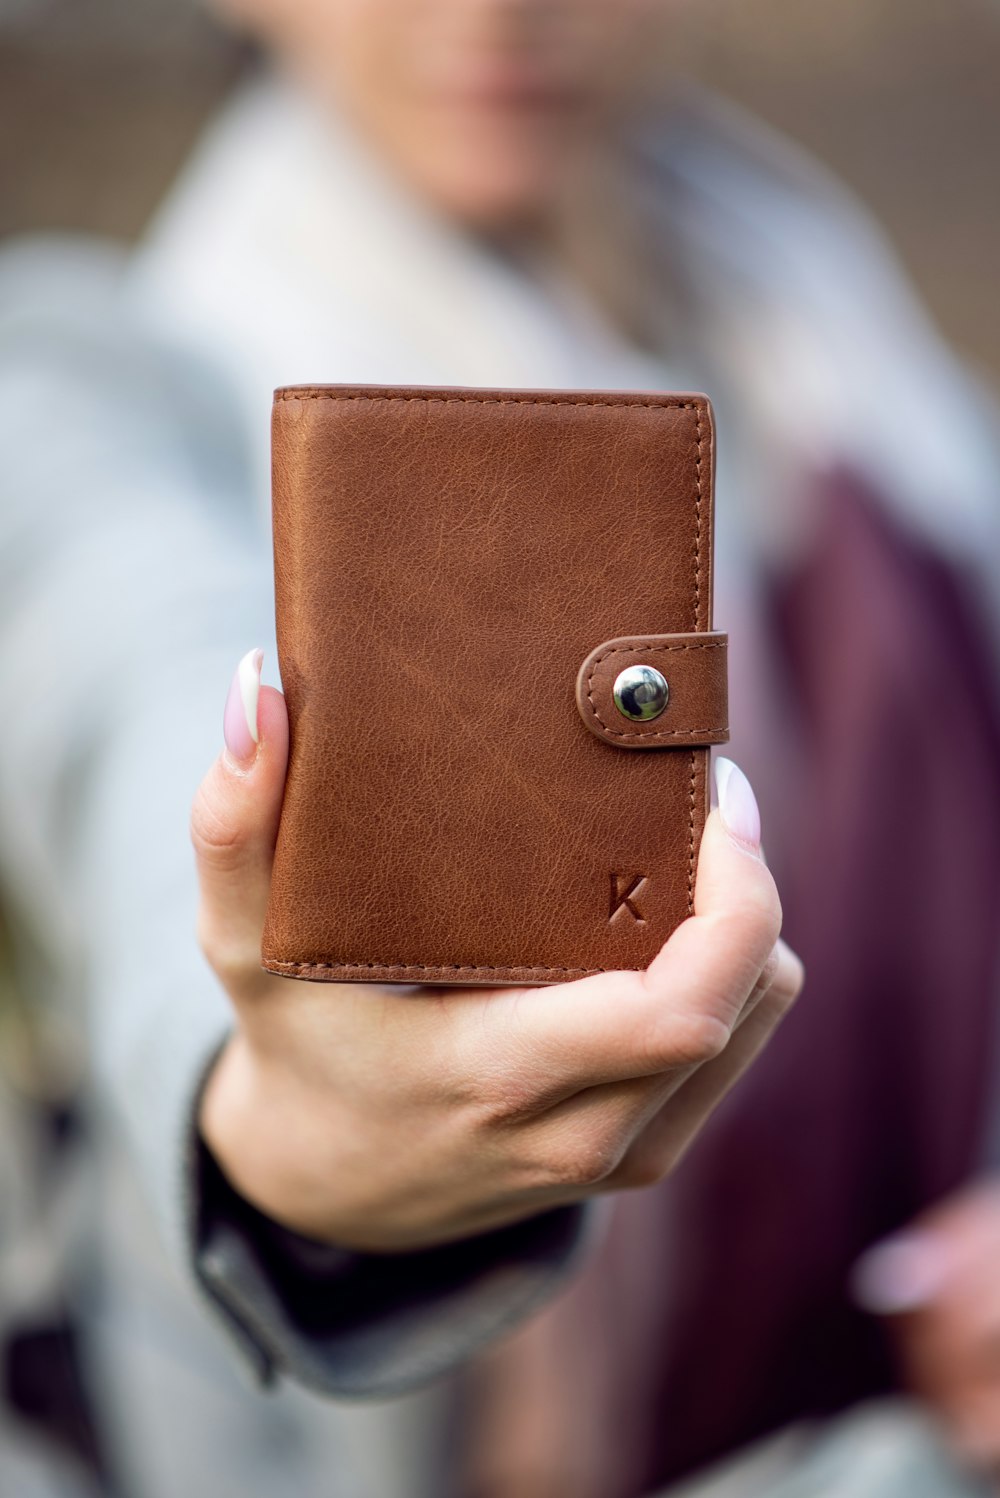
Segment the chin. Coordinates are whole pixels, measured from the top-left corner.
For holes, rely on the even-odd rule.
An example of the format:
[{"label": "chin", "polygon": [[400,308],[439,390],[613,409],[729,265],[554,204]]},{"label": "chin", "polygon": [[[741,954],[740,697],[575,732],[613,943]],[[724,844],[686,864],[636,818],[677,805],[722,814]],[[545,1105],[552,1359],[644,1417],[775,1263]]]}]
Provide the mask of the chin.
[{"label": "chin", "polygon": [[471,140],[464,149],[447,148],[429,153],[410,163],[410,174],[423,195],[442,211],[467,224],[485,229],[510,227],[543,218],[559,188],[562,174],[555,153],[535,145],[534,150],[498,150]]},{"label": "chin", "polygon": [[513,180],[505,182],[479,182],[462,178],[440,179],[426,184],[425,190],[435,207],[449,216],[472,227],[485,230],[511,228],[536,222],[544,218],[547,203],[551,201],[551,193],[540,189],[538,183]]}]

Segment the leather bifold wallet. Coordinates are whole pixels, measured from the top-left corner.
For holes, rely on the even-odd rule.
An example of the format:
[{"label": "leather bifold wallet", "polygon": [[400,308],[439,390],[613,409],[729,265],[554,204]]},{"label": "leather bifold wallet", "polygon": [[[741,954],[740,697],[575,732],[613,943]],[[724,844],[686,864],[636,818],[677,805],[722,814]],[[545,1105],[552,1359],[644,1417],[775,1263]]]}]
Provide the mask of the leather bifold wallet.
[{"label": "leather bifold wallet", "polygon": [[714,427],[709,401],[694,394],[329,385],[280,388],[273,406],[273,520],[278,662],[290,720],[290,756],[262,945],[262,965],[272,972],[312,980],[494,985],[555,983],[602,971],[644,968],[692,907],[698,848],[707,810],[709,746],[727,739],[726,636],[711,632]]}]

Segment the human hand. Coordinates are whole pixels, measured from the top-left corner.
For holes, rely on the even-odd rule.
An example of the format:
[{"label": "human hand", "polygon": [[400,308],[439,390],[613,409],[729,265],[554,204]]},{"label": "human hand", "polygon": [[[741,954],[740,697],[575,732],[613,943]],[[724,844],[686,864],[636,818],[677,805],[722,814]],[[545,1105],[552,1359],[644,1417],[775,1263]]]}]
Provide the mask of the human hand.
[{"label": "human hand", "polygon": [[678,927],[646,971],[608,972],[549,987],[482,987],[309,983],[271,975],[260,967],[260,944],[287,759],[287,720],[281,692],[259,685],[260,652],[250,652],[237,672],[226,709],[226,744],[195,796],[191,829],[201,885],[198,940],[232,1003],[237,1024],[205,1087],[199,1116],[202,1135],[232,1185],[262,1212],[307,1236],[363,1251],[402,1251],[462,1238],[598,1192],[652,1184],[671,1171],[718,1102],[760,1051],[802,987],[802,965],[779,938],[781,910],[773,879],[759,854],[759,821],[752,791],[739,770],[724,760],[719,778],[722,812],[711,813],[701,846],[694,915]]},{"label": "human hand", "polygon": [[940,1424],[948,1443],[964,1463],[993,1475],[1000,1491],[1000,1178],[988,1177],[946,1198],[899,1233],[870,1249],[856,1265],[853,1277],[854,1296],[864,1308],[885,1317],[895,1340],[905,1384],[926,1403]]}]

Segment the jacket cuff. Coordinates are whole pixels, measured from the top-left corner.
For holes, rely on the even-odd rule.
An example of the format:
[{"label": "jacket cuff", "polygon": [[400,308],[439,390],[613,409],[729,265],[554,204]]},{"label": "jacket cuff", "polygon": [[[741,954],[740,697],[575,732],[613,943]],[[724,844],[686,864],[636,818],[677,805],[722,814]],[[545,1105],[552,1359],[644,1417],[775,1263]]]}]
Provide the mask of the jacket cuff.
[{"label": "jacket cuff", "polygon": [[222,1315],[261,1384],[271,1383],[279,1372],[320,1393],[341,1398],[379,1398],[403,1393],[453,1368],[540,1308],[568,1277],[589,1243],[596,1214],[582,1203],[552,1209],[530,1219],[454,1243],[400,1254],[357,1253],[314,1241],[285,1228],[257,1210],[233,1189],[193,1125],[189,1151],[189,1222],[194,1270],[201,1287]]}]

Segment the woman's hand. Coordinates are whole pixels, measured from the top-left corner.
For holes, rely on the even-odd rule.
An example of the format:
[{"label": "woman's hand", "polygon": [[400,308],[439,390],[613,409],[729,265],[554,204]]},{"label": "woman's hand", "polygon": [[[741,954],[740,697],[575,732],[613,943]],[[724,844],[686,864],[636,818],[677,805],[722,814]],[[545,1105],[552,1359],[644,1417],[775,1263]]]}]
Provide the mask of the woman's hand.
[{"label": "woman's hand", "polygon": [[762,1048],[802,987],[802,964],[778,938],[782,911],[772,878],[760,856],[757,810],[749,784],[727,760],[719,779],[722,812],[711,813],[700,851],[694,915],[675,931],[647,970],[605,973],[554,986],[513,988],[309,983],[270,975],[260,968],[260,943],[287,758],[287,722],[282,694],[259,685],[260,651],[242,661],[226,708],[226,745],[195,797],[191,823],[201,888],[198,940],[234,1005],[236,1027],[205,1087],[200,1118],[203,1137],[233,1186],[262,1212],[308,1236],[360,1250],[401,1251],[461,1238],[597,1192],[652,1184],[671,1171],[718,1102]]},{"label": "woman's hand", "polygon": [[905,1385],[927,1404],[959,1459],[993,1477],[996,1491],[1000,1489],[1000,1177],[987,1176],[942,1200],[900,1233],[870,1249],[856,1265],[853,1284],[856,1298],[864,1308],[885,1317],[895,1342]]}]

